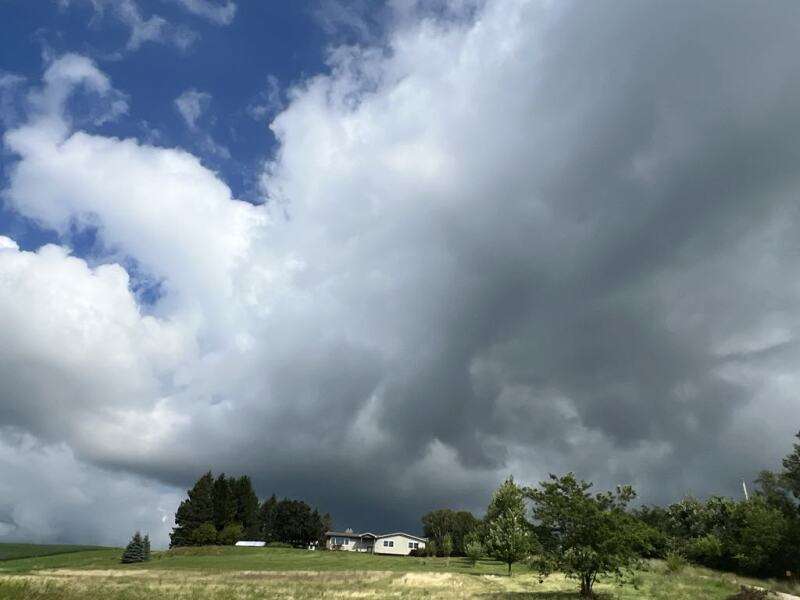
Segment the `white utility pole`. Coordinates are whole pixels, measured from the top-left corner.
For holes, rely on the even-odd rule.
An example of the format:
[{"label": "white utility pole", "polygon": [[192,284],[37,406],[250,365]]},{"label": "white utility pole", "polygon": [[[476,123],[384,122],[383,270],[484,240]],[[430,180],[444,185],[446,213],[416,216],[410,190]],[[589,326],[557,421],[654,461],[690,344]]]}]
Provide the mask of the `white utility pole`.
[{"label": "white utility pole", "polygon": [[742,481],[742,485],[744,493],[745,499],[747,501],[749,501],[749,497],[745,481],[743,479]]}]

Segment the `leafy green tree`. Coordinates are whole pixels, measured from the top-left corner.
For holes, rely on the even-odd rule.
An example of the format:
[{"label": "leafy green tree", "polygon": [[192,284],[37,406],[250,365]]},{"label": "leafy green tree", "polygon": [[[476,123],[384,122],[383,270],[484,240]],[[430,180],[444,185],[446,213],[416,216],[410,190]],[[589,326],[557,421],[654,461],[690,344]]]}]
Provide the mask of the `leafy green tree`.
[{"label": "leafy green tree", "polygon": [[422,516],[423,531],[425,536],[436,543],[440,547],[441,547],[444,536],[451,532],[453,523],[453,511],[449,509],[437,509]]},{"label": "leafy green tree", "polygon": [[[794,443],[792,452],[783,459],[782,464],[784,470],[782,476],[788,488],[793,494],[796,499],[800,500],[800,443]],[[800,440],[800,432],[794,436]]]},{"label": "leafy green tree", "polygon": [[431,557],[435,557],[439,553],[439,549],[437,545],[435,540],[431,539],[426,545],[426,554]]},{"label": "leafy green tree", "polygon": [[616,576],[631,575],[639,560],[637,548],[643,544],[641,522],[624,510],[636,494],[630,486],[619,487],[615,493],[607,492],[593,495],[588,492],[592,484],[578,480],[570,473],[562,477],[551,475],[548,481],[541,482],[539,488],[529,488],[525,492],[533,502],[534,519],[546,533],[541,554],[535,562],[543,575],[556,570],[580,581],[580,592],[583,597],[593,597],[593,585],[599,575],[612,574]]},{"label": "leafy green tree", "polygon": [[244,536],[244,530],[241,524],[237,523],[229,523],[219,533],[217,537],[218,543],[221,545],[235,545],[236,542],[242,540]]},{"label": "leafy green tree", "polygon": [[510,476],[494,493],[487,511],[487,519],[486,550],[490,556],[507,564],[509,577],[511,576],[513,563],[527,558],[537,545],[529,522],[525,518],[526,507],[524,494],[522,488],[515,483]]},{"label": "leafy green tree", "polygon": [[444,536],[441,547],[442,552],[443,556],[447,558],[449,563],[449,558],[453,551],[453,542],[452,537],[449,533]]},{"label": "leafy green tree", "polygon": [[422,520],[424,535],[430,539],[434,539],[440,548],[443,544],[444,536],[449,534],[452,539],[454,554],[463,555],[466,537],[479,528],[481,521],[468,511],[456,511],[449,509],[438,509],[423,515]]},{"label": "leafy green tree", "polygon": [[144,541],[139,531],[136,531],[131,540],[126,547],[123,553],[121,560],[122,563],[135,563],[147,560],[145,550]]},{"label": "leafy green tree", "polygon": [[467,542],[465,549],[465,556],[470,560],[473,568],[477,563],[485,554],[485,550],[482,544],[476,540]]},{"label": "leafy green tree", "polygon": [[755,482],[757,486],[755,496],[763,498],[767,505],[776,508],[788,517],[793,517],[797,515],[797,507],[792,498],[792,493],[788,486],[788,478],[781,474],[766,470],[762,470]]},{"label": "leafy green tree", "polygon": [[209,521],[202,524],[192,531],[192,539],[193,545],[197,545],[199,546],[216,544],[218,540],[218,533],[212,522]]}]

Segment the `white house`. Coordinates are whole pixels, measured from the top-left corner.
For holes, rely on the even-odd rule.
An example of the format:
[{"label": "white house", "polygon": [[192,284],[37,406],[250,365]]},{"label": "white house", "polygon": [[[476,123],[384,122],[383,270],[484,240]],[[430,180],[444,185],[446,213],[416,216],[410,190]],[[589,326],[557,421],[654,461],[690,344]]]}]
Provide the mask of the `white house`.
[{"label": "white house", "polygon": [[354,533],[352,529],[348,528],[344,532],[326,531],[326,548],[330,550],[338,550],[362,552],[372,552],[376,535],[369,532],[361,533]]},{"label": "white house", "polygon": [[402,532],[398,532],[376,536],[373,553],[380,554],[409,555],[413,549],[425,549],[427,539]]},{"label": "white house", "polygon": [[356,533],[348,528],[344,532],[326,531],[326,547],[330,550],[340,550],[362,552],[369,552],[379,554],[408,555],[413,549],[424,549],[428,539],[401,532],[377,535],[370,532]]}]

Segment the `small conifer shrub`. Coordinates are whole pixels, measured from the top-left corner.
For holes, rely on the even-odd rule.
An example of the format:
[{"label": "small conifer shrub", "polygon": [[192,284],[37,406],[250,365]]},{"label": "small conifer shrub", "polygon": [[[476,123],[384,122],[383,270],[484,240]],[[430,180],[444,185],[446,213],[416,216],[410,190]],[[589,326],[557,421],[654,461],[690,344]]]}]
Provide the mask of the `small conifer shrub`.
[{"label": "small conifer shrub", "polygon": [[133,536],[123,553],[121,561],[123,563],[132,563],[143,562],[150,559],[150,547],[149,536],[142,537],[138,530]]}]

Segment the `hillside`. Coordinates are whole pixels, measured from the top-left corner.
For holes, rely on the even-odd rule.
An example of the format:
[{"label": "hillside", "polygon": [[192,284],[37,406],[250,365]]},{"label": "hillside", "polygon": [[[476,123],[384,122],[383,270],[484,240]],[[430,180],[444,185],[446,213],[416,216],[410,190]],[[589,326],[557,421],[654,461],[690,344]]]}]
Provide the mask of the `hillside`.
[{"label": "hillside", "polygon": [[44,545],[21,543],[0,543],[0,561],[5,561],[33,557],[57,555],[100,549],[96,546],[76,545]]},{"label": "hillside", "polygon": [[[301,549],[207,547],[155,553],[152,562],[136,565],[120,565],[121,550],[111,548],[73,551],[8,560],[0,563],[0,597],[6,599],[75,600],[79,598],[148,599],[186,598],[216,600],[226,598],[365,598],[501,598],[510,597],[566,600],[577,597],[575,582],[554,574],[540,584],[537,576],[523,567],[516,567],[514,577],[503,576],[505,565],[489,560],[481,561],[474,567],[462,558],[442,559],[380,556],[339,552],[308,552]],[[655,561],[636,576],[635,585],[617,586],[613,580],[600,582],[597,589],[607,597],[623,600],[724,600],[739,590],[741,584],[773,586],[770,582],[761,582],[700,568],[688,567],[679,574],[667,574],[663,563]]]}]

